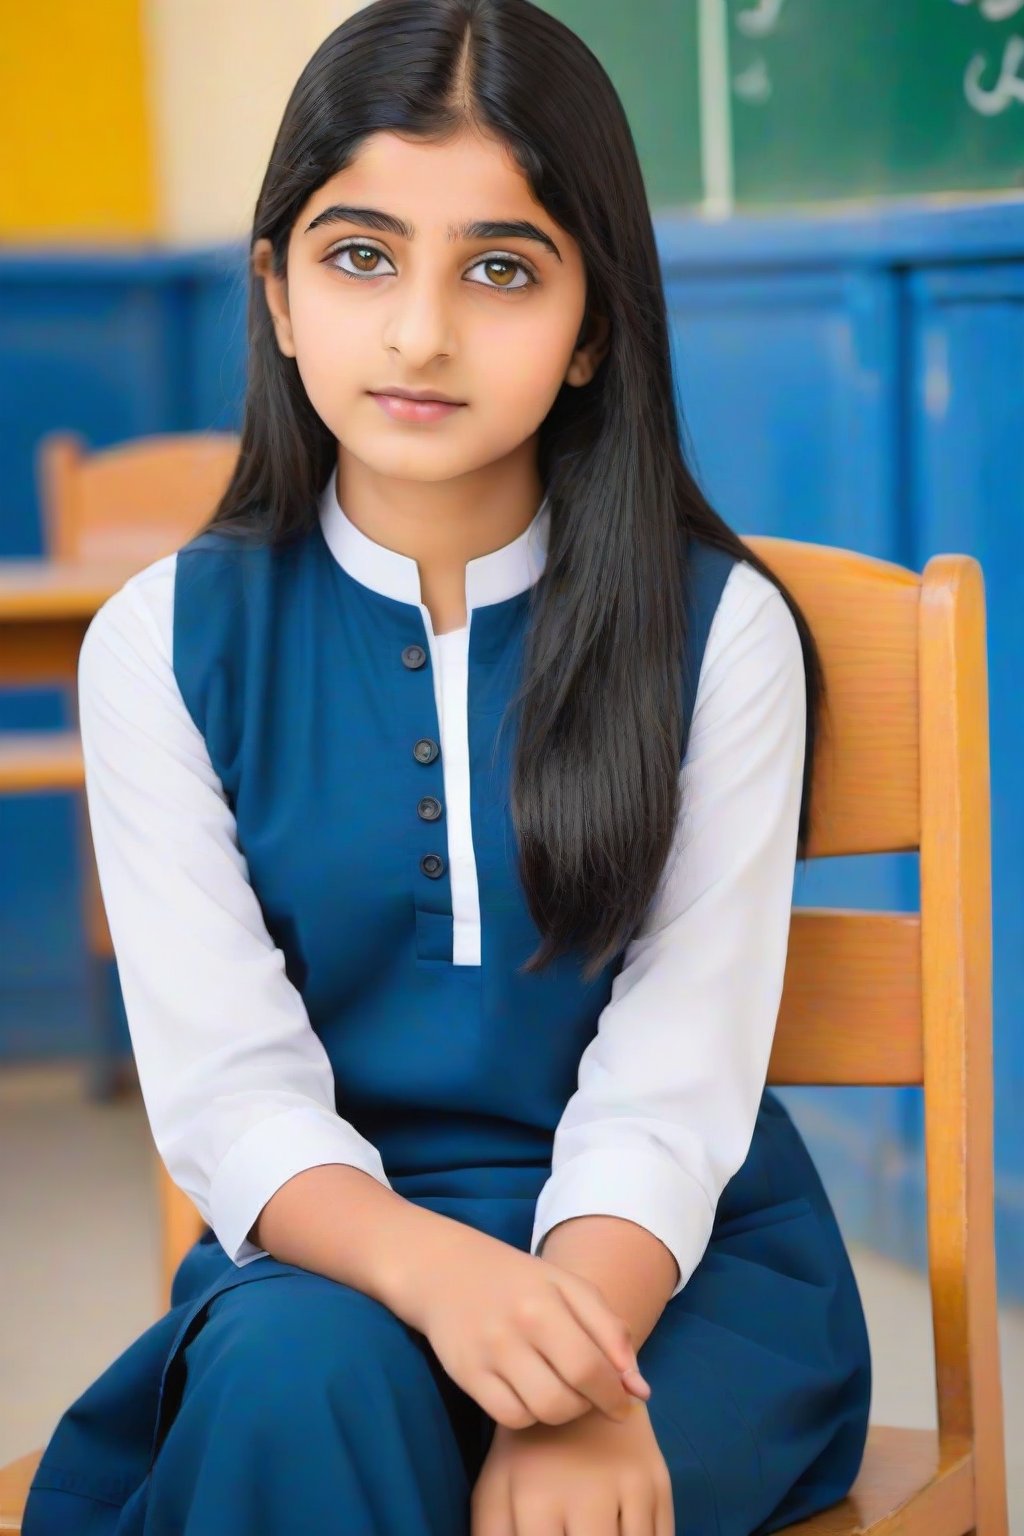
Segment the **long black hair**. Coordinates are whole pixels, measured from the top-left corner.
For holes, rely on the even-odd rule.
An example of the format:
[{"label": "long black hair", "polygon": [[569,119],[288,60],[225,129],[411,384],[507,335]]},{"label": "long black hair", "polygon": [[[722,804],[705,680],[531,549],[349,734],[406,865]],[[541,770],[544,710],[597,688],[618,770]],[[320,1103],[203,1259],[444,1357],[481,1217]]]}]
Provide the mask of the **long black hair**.
[{"label": "long black hair", "polygon": [[[534,197],[579,244],[588,282],[582,341],[594,313],[610,321],[609,349],[588,385],[562,388],[538,432],[538,467],[551,508],[548,562],[532,596],[509,795],[523,892],[543,942],[522,968],[532,973],[579,944],[585,953],[587,982],[620,953],[644,917],[670,851],[679,808],[682,669],[687,618],[682,598],[689,540],[694,535],[752,565],[779,588],[797,624],[804,655],[808,726],[797,854],[806,858],[817,710],[823,698],[823,672],[810,629],[788,590],[709,506],[685,460],[672,375],[666,302],[643,176],[623,107],[602,65],[577,34],[530,0],[372,0],[328,36],[305,66],[286,106],[256,204],[251,241],[270,240],[273,271],[282,276],[293,222],[314,192],[347,164],[367,135],[387,130],[439,142],[468,125],[486,130],[514,154]],[[279,543],[309,531],[338,455],[334,436],[315,412],[294,363],[277,345],[262,281],[249,269],[248,374],[239,456],[231,480],[207,526]]]}]

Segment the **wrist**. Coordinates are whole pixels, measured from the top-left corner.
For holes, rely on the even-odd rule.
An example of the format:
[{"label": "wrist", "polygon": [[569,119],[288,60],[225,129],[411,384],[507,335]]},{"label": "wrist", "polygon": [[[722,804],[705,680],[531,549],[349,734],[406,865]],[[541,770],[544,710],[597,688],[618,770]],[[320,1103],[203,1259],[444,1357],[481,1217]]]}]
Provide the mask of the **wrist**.
[{"label": "wrist", "polygon": [[463,1223],[405,1200],[387,1241],[379,1246],[375,1293],[403,1321],[420,1332],[426,1333],[432,1298],[445,1285],[452,1266],[464,1262],[461,1249],[476,1234]]}]

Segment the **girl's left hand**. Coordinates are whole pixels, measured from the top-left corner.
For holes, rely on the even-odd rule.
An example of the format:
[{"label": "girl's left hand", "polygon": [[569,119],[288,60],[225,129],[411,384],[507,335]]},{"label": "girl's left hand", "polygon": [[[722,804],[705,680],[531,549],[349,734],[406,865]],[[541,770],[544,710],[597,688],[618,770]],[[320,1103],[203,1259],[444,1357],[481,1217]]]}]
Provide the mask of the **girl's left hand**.
[{"label": "girl's left hand", "polygon": [[638,1398],[624,1423],[616,1423],[595,1409],[561,1425],[538,1423],[520,1430],[497,1425],[471,1497],[471,1536],[675,1536],[672,1490],[668,1469],[654,1434],[646,1404]]}]

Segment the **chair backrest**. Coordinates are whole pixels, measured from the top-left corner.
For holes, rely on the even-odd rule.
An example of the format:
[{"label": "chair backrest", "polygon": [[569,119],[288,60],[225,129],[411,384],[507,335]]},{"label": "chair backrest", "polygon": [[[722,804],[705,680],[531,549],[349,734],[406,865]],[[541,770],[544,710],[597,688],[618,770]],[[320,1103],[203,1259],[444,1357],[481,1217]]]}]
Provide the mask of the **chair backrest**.
[{"label": "chair backrest", "polygon": [[804,611],[822,654],[829,704],[815,770],[810,856],[920,850],[920,912],[911,914],[794,908],[781,1008],[767,1077],[771,1084],[910,1084],[923,1086],[927,1191],[927,1229],[940,1439],[967,1436],[974,1445],[978,1527],[984,1530],[986,1497],[998,1501],[1005,1486],[994,1229],[992,1000],[989,743],[984,587],[980,564],[968,555],[937,555],[921,573],[848,551],[766,537],[745,540],[782,580]]},{"label": "chair backrest", "polygon": [[228,482],[238,454],[239,440],[235,434],[214,432],[166,434],[139,438],[92,451],[78,434],[62,431],[45,434],[38,445],[37,460],[45,549],[50,558],[63,561],[126,564],[139,568],[177,549],[208,519]]}]

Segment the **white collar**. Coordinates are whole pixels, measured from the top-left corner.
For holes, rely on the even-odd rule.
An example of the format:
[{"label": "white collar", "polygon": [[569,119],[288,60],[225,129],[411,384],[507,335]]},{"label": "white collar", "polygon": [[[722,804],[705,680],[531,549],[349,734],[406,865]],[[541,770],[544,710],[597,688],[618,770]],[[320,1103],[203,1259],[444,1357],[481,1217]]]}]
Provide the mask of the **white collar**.
[{"label": "white collar", "polygon": [[[423,606],[417,560],[377,543],[360,530],[346,514],[338,501],[334,471],[320,496],[319,515],[326,542],[339,564],[358,582],[397,601]],[[527,528],[510,543],[467,562],[465,583],[467,611],[511,598],[536,583],[546,564],[550,515],[549,499],[545,496]]]}]

